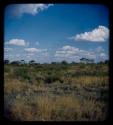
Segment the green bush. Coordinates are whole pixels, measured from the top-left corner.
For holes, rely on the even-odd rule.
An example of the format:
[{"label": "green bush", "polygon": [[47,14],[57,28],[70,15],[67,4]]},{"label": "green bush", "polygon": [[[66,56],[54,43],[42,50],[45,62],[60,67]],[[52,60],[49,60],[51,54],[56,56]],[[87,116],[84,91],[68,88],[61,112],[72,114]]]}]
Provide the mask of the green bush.
[{"label": "green bush", "polygon": [[5,72],[9,73],[10,71],[10,67],[6,66],[4,66],[4,72]]},{"label": "green bush", "polygon": [[47,75],[45,79],[45,83],[52,83],[56,81],[61,81],[62,83],[62,80],[60,75],[56,74],[52,73],[54,74]]},{"label": "green bush", "polygon": [[20,68],[15,68],[14,72],[15,76],[21,80],[26,80],[30,81],[31,79],[28,68],[22,67],[18,67]]}]

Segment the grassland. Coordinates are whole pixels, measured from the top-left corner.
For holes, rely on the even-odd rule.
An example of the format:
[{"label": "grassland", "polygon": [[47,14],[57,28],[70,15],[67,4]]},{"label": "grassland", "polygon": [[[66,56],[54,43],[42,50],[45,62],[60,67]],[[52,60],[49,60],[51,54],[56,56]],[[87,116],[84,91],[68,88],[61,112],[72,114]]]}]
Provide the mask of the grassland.
[{"label": "grassland", "polygon": [[108,64],[40,64],[30,65],[28,64],[18,65],[9,64],[4,66],[4,113],[5,117],[11,120],[16,121],[102,121],[106,119],[108,115],[108,103],[109,83],[109,79]]}]

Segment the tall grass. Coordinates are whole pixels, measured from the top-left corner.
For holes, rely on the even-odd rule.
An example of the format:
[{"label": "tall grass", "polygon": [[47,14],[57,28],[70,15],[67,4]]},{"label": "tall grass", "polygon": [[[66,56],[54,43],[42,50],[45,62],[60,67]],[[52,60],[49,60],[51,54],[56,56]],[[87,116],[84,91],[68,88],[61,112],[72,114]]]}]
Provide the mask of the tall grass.
[{"label": "tall grass", "polygon": [[61,121],[63,120],[68,121],[73,120],[71,121],[78,120],[76,121],[85,120],[105,120],[107,111],[106,110],[105,105],[100,106],[101,103],[93,100],[86,100],[81,103],[77,98],[72,96],[73,95],[70,95],[66,96],[56,97],[40,96],[31,101],[31,103],[26,103],[28,102],[23,101],[23,99],[19,98],[13,101],[10,109],[11,111],[11,116],[10,116],[13,120],[28,121],[36,121],[34,120],[43,121]]},{"label": "tall grass", "polygon": [[68,64],[64,65],[58,64],[45,64],[47,65],[42,64],[42,65],[5,65],[4,76],[4,105],[5,116],[11,120],[18,121],[98,121],[105,120],[107,116],[108,103],[107,101],[108,97],[109,85],[108,66],[105,64],[100,65],[94,64],[93,65],[89,64],[83,65],[85,64]]}]

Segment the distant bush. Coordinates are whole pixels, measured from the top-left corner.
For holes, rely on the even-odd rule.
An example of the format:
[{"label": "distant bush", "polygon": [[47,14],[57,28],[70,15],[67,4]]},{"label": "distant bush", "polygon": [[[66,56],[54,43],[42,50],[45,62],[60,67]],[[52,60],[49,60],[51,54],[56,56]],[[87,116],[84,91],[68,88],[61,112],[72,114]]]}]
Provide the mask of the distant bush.
[{"label": "distant bush", "polygon": [[10,67],[6,66],[4,66],[4,72],[5,72],[9,73],[10,71]]},{"label": "distant bush", "polygon": [[18,67],[20,68],[15,68],[14,73],[18,79],[19,78],[21,80],[26,80],[30,81],[31,79],[31,78],[29,74],[29,70],[28,69],[23,67]]},{"label": "distant bush", "polygon": [[79,71],[75,71],[77,72],[67,73],[73,77],[78,76],[85,76],[83,75],[90,76],[104,76],[108,75],[108,72],[94,71],[81,71],[83,72]]},{"label": "distant bush", "polygon": [[20,61],[13,61],[9,64],[15,65],[19,65],[20,63]]},{"label": "distant bush", "polygon": [[68,64],[69,63],[64,60],[60,63],[64,65]]},{"label": "distant bush", "polygon": [[56,81],[58,81],[62,82],[61,76],[58,74],[51,74],[47,75],[45,79],[45,83],[52,83]]},{"label": "distant bush", "polygon": [[9,64],[11,62],[8,60],[4,60],[4,64]]}]

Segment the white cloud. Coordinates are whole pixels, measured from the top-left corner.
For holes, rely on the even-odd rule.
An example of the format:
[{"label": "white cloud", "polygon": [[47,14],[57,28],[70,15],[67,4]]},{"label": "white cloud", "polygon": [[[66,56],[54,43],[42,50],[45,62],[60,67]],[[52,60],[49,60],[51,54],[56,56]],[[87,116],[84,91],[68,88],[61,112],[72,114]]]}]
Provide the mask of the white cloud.
[{"label": "white cloud", "polygon": [[26,41],[22,39],[12,39],[7,42],[6,43],[6,44],[11,45],[21,46],[25,46],[26,45]]},{"label": "white cloud", "polygon": [[64,50],[71,51],[78,51],[78,48],[73,47],[68,45],[67,45],[63,47],[62,46],[62,50],[63,50],[66,51]]},{"label": "white cloud", "polygon": [[49,56],[48,52],[44,52],[43,51],[42,56],[47,57]]},{"label": "white cloud", "polygon": [[27,53],[27,56],[33,56],[35,54],[33,53]]},{"label": "white cloud", "polygon": [[98,53],[104,52],[104,49],[100,46],[96,48],[95,52]]},{"label": "white cloud", "polygon": [[24,50],[28,52],[35,53],[33,52],[37,52],[40,51],[36,48],[25,48]]},{"label": "white cloud", "polygon": [[20,16],[21,16],[26,13],[28,14],[35,15],[40,11],[42,11],[53,5],[54,4],[43,4],[39,3],[41,4],[20,4],[16,5],[16,6],[13,11],[14,14],[15,12],[15,15]]},{"label": "white cloud", "polygon": [[105,53],[101,53],[98,55],[99,61],[103,61],[109,59],[109,56]]},{"label": "white cloud", "polygon": [[67,57],[74,54],[79,51],[79,49],[68,45],[67,45],[65,46],[64,46],[59,50],[56,51],[56,55],[55,56],[59,55],[57,56],[63,56]]},{"label": "white cloud", "polygon": [[101,57],[105,57],[107,55],[104,53],[100,53],[100,54]]},{"label": "white cloud", "polygon": [[31,48],[25,48],[24,50],[27,52],[33,53],[36,52],[46,52],[47,50],[48,49],[43,49]]},{"label": "white cloud", "polygon": [[32,57],[36,54],[34,53],[27,53],[26,56],[26,58],[31,59],[32,59]]},{"label": "white cloud", "polygon": [[57,60],[61,60],[74,61],[79,62],[80,58],[84,58],[82,57],[89,59],[94,59],[96,62],[97,57],[99,61],[100,60],[103,60],[108,59],[108,55],[104,52],[104,49],[100,46],[95,49],[85,50],[80,49],[72,46],[67,45],[65,46],[64,46],[56,51],[56,52],[54,56]]},{"label": "white cloud", "polygon": [[4,48],[4,51],[7,52],[14,50],[11,48]]},{"label": "white cloud", "polygon": [[98,26],[98,28],[96,28],[89,32],[83,32],[85,33],[76,34],[75,36],[68,38],[71,39],[72,39],[76,41],[85,41],[98,42],[102,42],[107,41],[105,40],[109,38],[109,29],[107,27],[103,26]]},{"label": "white cloud", "polygon": [[62,48],[56,51],[55,56],[56,57],[61,58],[65,58],[63,57],[68,58],[73,58],[78,57],[76,58],[80,57],[80,58],[82,57],[91,58],[89,59],[94,58],[92,59],[96,58],[95,55],[95,53],[94,52],[90,52],[85,50],[82,50],[78,48],[70,46],[63,46]]},{"label": "white cloud", "polygon": [[20,54],[17,54],[14,56],[19,57],[20,57]]}]

